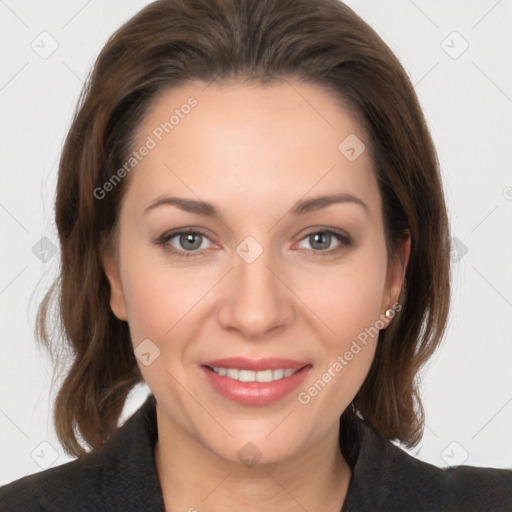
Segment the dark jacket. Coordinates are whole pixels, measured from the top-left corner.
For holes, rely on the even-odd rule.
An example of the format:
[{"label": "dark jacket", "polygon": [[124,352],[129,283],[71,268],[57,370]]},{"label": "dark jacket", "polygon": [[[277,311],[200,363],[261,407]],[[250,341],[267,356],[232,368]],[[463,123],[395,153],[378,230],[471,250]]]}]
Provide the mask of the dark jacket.
[{"label": "dark jacket", "polygon": [[[512,511],[512,470],[460,466],[456,468],[442,469],[418,460],[382,437],[364,421],[357,419],[340,429],[340,446],[353,471],[348,493],[341,512],[443,512],[499,512]],[[22,478],[0,488],[0,512],[27,512],[44,511],[48,512],[115,511],[164,511],[162,493],[156,470],[153,451],[157,436],[155,398],[151,394],[146,401],[111,437],[103,446],[74,461]]]}]

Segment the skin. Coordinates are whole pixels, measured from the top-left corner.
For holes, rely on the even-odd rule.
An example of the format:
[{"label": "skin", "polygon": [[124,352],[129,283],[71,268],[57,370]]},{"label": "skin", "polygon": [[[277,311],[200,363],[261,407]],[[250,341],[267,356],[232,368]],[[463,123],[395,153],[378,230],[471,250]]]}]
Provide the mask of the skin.
[{"label": "skin", "polygon": [[[339,418],[364,381],[374,356],[378,336],[369,339],[365,347],[305,406],[296,397],[319,379],[365,328],[373,326],[399,297],[411,243],[407,238],[395,256],[386,254],[381,198],[368,150],[350,162],[337,147],[351,133],[370,146],[365,134],[341,104],[319,86],[289,80],[266,86],[235,83],[207,86],[197,81],[162,93],[153,102],[138,129],[135,147],[140,147],[155,128],[193,95],[199,103],[133,170],[121,205],[115,253],[104,252],[104,267],[111,286],[111,307],[117,318],[128,321],[134,347],[149,338],[161,353],[149,366],[139,363],[144,378],[157,400],[158,441],[155,447],[155,459],[167,510],[225,511],[229,510],[340,511],[352,474],[338,447]],[[310,362],[312,368],[300,388],[273,405],[249,406],[229,401],[212,389],[199,366],[204,361],[232,356],[291,358]],[[335,203],[299,216],[288,213],[297,200],[335,193],[351,194],[367,204],[367,210],[355,202]],[[214,202],[220,214],[212,217],[184,211],[170,204],[143,211],[164,195]],[[264,251],[250,264],[235,251],[248,235],[254,238]],[[178,235],[160,246],[154,242],[169,231],[193,226],[206,235],[189,241]],[[261,459],[252,468],[243,465],[236,454],[249,441],[261,451]],[[331,228],[349,236],[353,243],[346,245],[333,236],[322,242],[309,235]],[[170,248],[195,253],[187,259],[172,253]]]}]

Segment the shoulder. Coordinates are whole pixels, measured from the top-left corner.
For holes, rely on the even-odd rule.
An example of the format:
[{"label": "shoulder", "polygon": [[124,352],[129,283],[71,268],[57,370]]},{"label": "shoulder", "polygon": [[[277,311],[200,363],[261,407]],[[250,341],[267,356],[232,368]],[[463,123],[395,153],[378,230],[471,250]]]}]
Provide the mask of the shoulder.
[{"label": "shoulder", "polygon": [[456,468],[450,468],[445,470],[447,476],[450,493],[458,510],[474,511],[512,511],[512,469],[504,469],[486,468],[467,466],[460,466]]},{"label": "shoulder", "polygon": [[77,459],[32,475],[26,476],[0,488],[0,511],[5,512],[43,512],[71,511],[76,512],[95,510],[109,511],[120,510],[126,511],[144,509],[144,503],[151,503],[150,510],[160,510],[163,503],[154,461],[153,447],[157,437],[154,400],[152,394],[143,406],[115,431],[105,444]]},{"label": "shoulder", "polygon": [[87,454],[80,458],[66,463],[19,479],[0,488],[0,510],[8,512],[17,510],[32,511],[52,510],[55,503],[54,497],[49,503],[48,489],[51,488],[51,495],[60,496],[69,502],[69,498],[72,497],[82,503],[92,496],[98,495],[101,489],[103,466],[106,460],[105,450],[100,449]]},{"label": "shoulder", "polygon": [[[512,512],[512,469],[501,469],[464,466],[441,468],[417,459],[398,446],[385,439],[375,430],[365,422],[358,420],[355,435],[358,440],[358,452],[354,461],[353,474],[353,487],[350,498],[352,504],[342,511],[363,510],[374,510],[388,511],[410,510],[412,506],[416,512],[488,512]],[[367,504],[367,508],[351,507],[357,504]]]},{"label": "shoulder", "polygon": [[418,504],[417,510],[444,510],[452,512],[485,512],[489,511],[498,512],[512,511],[512,470],[469,466],[462,466],[441,468],[417,459],[397,446],[390,443],[389,451],[390,455],[389,476],[396,475],[392,478],[397,482],[394,486],[395,500],[410,503],[417,500]]}]

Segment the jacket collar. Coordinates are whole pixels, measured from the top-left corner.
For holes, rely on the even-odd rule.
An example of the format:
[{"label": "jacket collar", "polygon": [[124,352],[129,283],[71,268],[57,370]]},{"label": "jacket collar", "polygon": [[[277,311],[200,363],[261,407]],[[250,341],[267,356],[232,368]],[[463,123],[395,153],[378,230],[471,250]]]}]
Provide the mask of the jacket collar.
[{"label": "jacket collar", "polygon": [[383,436],[367,422],[354,415],[351,420],[342,422],[340,430],[340,449],[353,470],[348,491],[341,512],[366,512],[411,510],[412,503],[416,512],[429,511],[462,510],[446,506],[452,499],[447,484],[449,475],[436,466],[417,459]]},{"label": "jacket collar", "polygon": [[[155,398],[151,393],[144,403],[111,437],[103,446],[67,464],[54,468],[55,476],[61,475],[64,484],[57,489],[52,487],[53,478],[49,478],[41,482],[40,503],[47,512],[66,510],[80,511],[101,510],[105,512],[117,510],[149,510],[157,512],[165,512],[163,498],[154,457],[154,447],[158,437]],[[340,449],[353,471],[347,495],[341,512],[373,512],[398,505],[399,497],[404,495],[404,486],[413,474],[419,471],[423,477],[435,479],[440,470],[434,466],[417,460],[383,437],[365,421],[355,416],[349,418],[344,415],[340,422]],[[397,511],[403,508],[390,508]]]}]

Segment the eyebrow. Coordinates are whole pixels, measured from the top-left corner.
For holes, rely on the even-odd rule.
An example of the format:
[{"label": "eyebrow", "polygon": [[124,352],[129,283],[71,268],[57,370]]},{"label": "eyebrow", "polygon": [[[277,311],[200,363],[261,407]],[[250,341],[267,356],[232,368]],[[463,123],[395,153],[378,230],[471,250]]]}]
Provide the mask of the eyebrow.
[{"label": "eyebrow", "polygon": [[[300,200],[296,202],[290,211],[294,215],[301,215],[327,207],[332,204],[339,203],[349,203],[356,204],[362,207],[365,212],[370,216],[370,210],[366,203],[354,195],[346,193],[341,194],[325,195],[313,198]],[[165,205],[170,205],[175,206],[186,212],[203,215],[211,217],[219,215],[219,209],[212,204],[204,201],[175,197],[159,197],[144,210],[144,214],[158,207]]]}]

